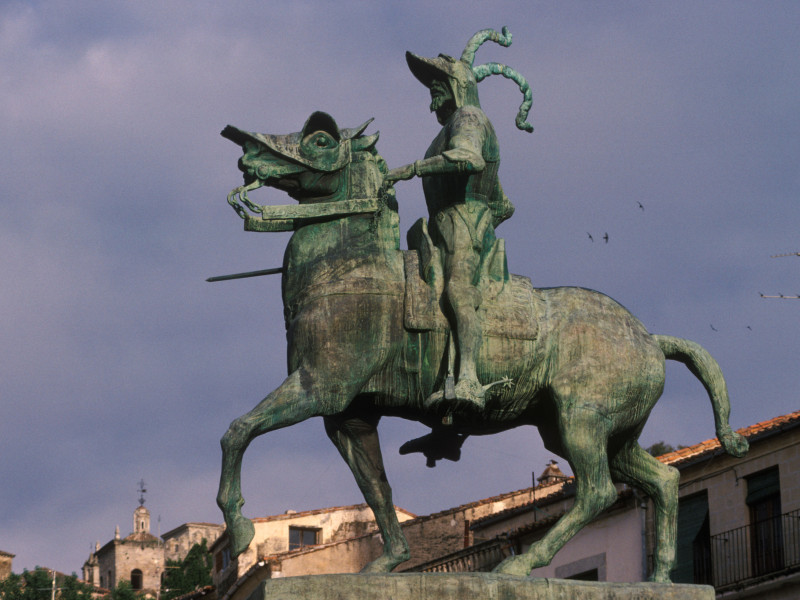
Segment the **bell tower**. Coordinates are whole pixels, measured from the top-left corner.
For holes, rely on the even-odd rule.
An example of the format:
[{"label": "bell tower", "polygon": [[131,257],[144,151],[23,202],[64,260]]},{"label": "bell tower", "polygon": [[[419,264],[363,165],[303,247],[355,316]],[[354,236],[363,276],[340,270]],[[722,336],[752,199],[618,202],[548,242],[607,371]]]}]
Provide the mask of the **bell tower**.
[{"label": "bell tower", "polygon": [[150,534],[150,514],[148,509],[144,507],[145,500],[144,495],[146,492],[144,480],[142,479],[139,483],[139,506],[135,509],[133,517],[133,533],[137,534],[143,533]]}]

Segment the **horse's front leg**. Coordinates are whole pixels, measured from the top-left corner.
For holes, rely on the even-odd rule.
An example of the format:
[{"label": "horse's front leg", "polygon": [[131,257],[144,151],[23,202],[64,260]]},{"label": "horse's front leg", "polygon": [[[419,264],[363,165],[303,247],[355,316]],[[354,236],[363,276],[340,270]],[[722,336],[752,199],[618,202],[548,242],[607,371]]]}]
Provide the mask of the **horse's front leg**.
[{"label": "horse's front leg", "polygon": [[222,467],[217,502],[223,513],[230,541],[232,556],[237,556],[247,548],[254,535],[254,528],[251,521],[242,515],[241,508],[244,502],[241,492],[241,468],[243,455],[250,442],[257,437],[268,432],[301,422],[313,416],[322,414],[321,405],[316,394],[306,384],[312,379],[302,366],[296,370],[275,390],[271,393],[251,411],[233,421],[221,440],[222,454]]}]

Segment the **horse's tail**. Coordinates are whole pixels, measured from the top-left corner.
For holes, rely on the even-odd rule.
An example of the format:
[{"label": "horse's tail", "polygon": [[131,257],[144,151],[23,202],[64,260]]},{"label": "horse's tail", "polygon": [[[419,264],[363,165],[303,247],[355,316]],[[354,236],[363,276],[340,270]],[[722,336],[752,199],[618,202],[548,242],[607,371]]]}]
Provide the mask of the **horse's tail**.
[{"label": "horse's tail", "polygon": [[748,452],[749,444],[745,438],[732,430],[729,424],[730,405],[727,387],[721,370],[717,362],[703,347],[696,343],[685,339],[670,336],[658,335],[652,335],[667,359],[678,361],[686,365],[704,386],[710,398],[714,415],[717,436],[722,446],[727,453],[736,457],[742,457]]}]

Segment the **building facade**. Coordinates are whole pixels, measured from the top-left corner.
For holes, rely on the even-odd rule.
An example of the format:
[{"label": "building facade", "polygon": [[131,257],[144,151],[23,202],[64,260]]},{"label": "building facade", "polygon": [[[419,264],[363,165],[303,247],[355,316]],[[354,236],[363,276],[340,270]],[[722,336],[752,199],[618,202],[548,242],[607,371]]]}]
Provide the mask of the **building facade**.
[{"label": "building facade", "polygon": [[[743,460],[724,454],[716,438],[657,457],[678,469],[680,473],[677,551],[677,564],[671,575],[673,582],[714,585],[718,598],[729,600],[749,598],[779,600],[800,598],[800,411],[737,430],[750,441],[750,452]],[[627,582],[643,581],[650,575],[655,542],[653,502],[635,490],[618,485],[618,501],[565,545],[548,566],[533,570],[532,576]],[[471,527],[476,544],[468,548],[442,556],[416,567],[416,571],[489,571],[505,557],[528,549],[571,507],[575,491],[570,477],[560,482],[547,480],[535,488],[536,497],[529,503],[474,522]]]},{"label": "building facade", "polygon": [[[253,519],[257,534],[249,548],[235,560],[231,560],[227,536],[221,536],[212,548],[215,560],[213,578],[219,600],[247,600],[263,580],[312,574],[357,573],[367,564],[381,555],[383,545],[371,511],[366,504],[347,507],[339,507]],[[398,519],[409,544],[411,557],[401,568],[410,569],[446,554],[462,550],[474,543],[471,523],[530,502],[535,494],[531,487],[468,503],[434,514],[417,517],[397,507]],[[317,530],[317,537],[309,539],[318,545],[291,544],[292,528]],[[328,531],[336,531],[338,535],[325,535],[325,520],[338,526],[328,527]]]},{"label": "building facade", "polygon": [[111,589],[115,587],[123,580],[129,581],[133,589],[157,594],[165,564],[165,553],[163,541],[150,533],[150,514],[148,509],[141,505],[135,509],[133,516],[133,533],[121,539],[118,526],[114,538],[101,547],[97,547],[84,564],[83,569],[83,580],[97,587]]},{"label": "building facade", "polygon": [[693,582],[714,585],[719,598],[800,598],[800,410],[739,430],[750,441],[750,451],[744,459],[735,459],[723,453],[716,438],[660,457],[663,462],[679,468],[681,475],[678,526],[678,562],[672,578],[676,582]]}]

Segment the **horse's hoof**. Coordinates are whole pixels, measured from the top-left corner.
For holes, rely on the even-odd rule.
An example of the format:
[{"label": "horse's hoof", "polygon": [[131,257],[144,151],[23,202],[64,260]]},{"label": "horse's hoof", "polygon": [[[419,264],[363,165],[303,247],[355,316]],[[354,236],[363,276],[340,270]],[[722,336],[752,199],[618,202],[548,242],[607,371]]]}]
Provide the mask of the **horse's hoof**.
[{"label": "horse's hoof", "polygon": [[511,575],[522,577],[527,577],[531,570],[523,556],[510,556],[503,561],[492,571],[496,573]]},{"label": "horse's hoof", "polygon": [[249,547],[250,543],[254,537],[255,531],[253,523],[248,519],[242,516],[238,516],[229,528],[229,535],[231,547],[231,553],[233,558],[237,557]]},{"label": "horse's hoof", "polygon": [[388,573],[401,563],[407,560],[410,556],[407,555],[399,558],[391,556],[384,555],[367,564],[360,572],[363,573]]}]

